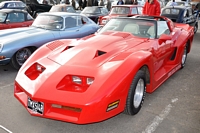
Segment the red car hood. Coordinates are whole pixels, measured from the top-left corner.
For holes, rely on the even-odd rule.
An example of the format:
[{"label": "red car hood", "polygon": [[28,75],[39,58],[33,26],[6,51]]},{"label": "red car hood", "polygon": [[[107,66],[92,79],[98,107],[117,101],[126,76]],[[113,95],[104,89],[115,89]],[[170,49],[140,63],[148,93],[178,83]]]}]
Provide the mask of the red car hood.
[{"label": "red car hood", "polygon": [[[109,36],[107,35],[96,35],[85,40],[79,40],[81,41],[77,42],[81,44],[77,45],[70,49],[66,49],[66,47],[64,51],[57,50],[51,53],[48,57],[50,59],[56,62],[61,65],[76,65],[84,66],[82,65],[97,67],[106,61],[107,61],[117,55],[123,51],[135,46],[139,44],[145,40],[141,39],[138,39],[133,37],[131,34],[127,33],[119,33],[121,32],[112,33],[107,32],[107,34],[113,34]],[[105,39],[105,38],[109,38],[110,39]],[[134,40],[134,44],[132,43]],[[70,45],[71,46],[74,44]]]}]

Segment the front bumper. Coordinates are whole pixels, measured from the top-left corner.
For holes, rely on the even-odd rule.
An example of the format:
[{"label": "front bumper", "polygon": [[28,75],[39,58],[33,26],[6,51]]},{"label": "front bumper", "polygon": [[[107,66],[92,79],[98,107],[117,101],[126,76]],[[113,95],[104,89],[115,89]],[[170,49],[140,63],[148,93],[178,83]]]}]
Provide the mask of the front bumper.
[{"label": "front bumper", "polygon": [[[50,99],[46,99],[30,97],[27,92],[25,92],[23,88],[16,82],[15,85],[14,95],[21,103],[31,115],[41,117],[58,120],[68,122],[79,124],[84,124],[98,122],[105,120],[115,115],[119,114],[119,110],[117,108],[113,110],[107,112],[106,109],[107,109],[107,105],[106,105],[104,100],[97,102],[89,102],[82,105],[76,105],[69,103],[64,102],[66,101],[53,101],[49,98]],[[28,108],[28,98],[29,96],[32,100],[42,102],[44,103],[44,109],[43,114],[38,113],[33,111]],[[69,109],[65,108],[57,108],[54,106],[53,105],[62,105],[81,109],[81,111],[79,112]]]},{"label": "front bumper", "polygon": [[0,59],[0,65],[5,65],[9,63],[11,59],[10,58],[6,58],[4,59]]}]

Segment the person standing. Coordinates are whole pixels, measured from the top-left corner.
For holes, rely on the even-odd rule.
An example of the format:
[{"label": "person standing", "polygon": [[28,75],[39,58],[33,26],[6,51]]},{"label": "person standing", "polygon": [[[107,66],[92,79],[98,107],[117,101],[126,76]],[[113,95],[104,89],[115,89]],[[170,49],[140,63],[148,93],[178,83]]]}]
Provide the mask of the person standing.
[{"label": "person standing", "polygon": [[104,1],[102,0],[100,0],[100,2],[99,6],[104,6]]},{"label": "person standing", "polygon": [[97,0],[93,0],[92,6],[93,5],[94,6],[98,6],[98,1]]},{"label": "person standing", "polygon": [[82,10],[83,3],[82,0],[80,0],[78,1],[79,5],[78,9]]},{"label": "person standing", "polygon": [[132,0],[131,3],[133,5],[138,5],[138,1],[136,0]]},{"label": "person standing", "polygon": [[76,6],[74,5],[76,5],[75,0],[72,0],[72,5],[75,10],[76,10]]},{"label": "person standing", "polygon": [[146,4],[144,5],[142,14],[145,15],[152,15],[159,16],[161,12],[160,5],[160,3],[156,0],[148,0],[144,3]]},{"label": "person standing", "polygon": [[198,4],[196,6],[196,11],[197,9],[196,16],[197,18],[199,16],[200,8],[200,2],[198,2]]},{"label": "person standing", "polygon": [[87,0],[84,0],[83,2],[82,9],[84,9],[87,5]]},{"label": "person standing", "polygon": [[108,10],[109,12],[111,8],[111,4],[110,0],[107,0],[107,5],[106,6]]},{"label": "person standing", "polygon": [[123,0],[118,0],[117,5],[124,5],[124,4]]},{"label": "person standing", "polygon": [[88,0],[87,2],[87,6],[93,6],[93,4],[92,0]]}]

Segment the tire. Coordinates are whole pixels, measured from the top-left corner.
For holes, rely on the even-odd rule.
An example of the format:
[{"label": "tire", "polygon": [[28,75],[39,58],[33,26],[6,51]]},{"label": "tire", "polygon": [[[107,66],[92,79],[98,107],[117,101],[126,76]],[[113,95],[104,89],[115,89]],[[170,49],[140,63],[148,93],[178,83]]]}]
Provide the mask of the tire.
[{"label": "tire", "polygon": [[194,26],[194,32],[195,34],[198,30],[198,21]]},{"label": "tire", "polygon": [[181,64],[181,69],[184,68],[187,58],[187,51],[188,47],[187,44],[184,48],[184,51],[182,55]]},{"label": "tire", "polygon": [[145,73],[143,71],[139,70],[132,81],[132,83],[131,83],[127,98],[124,113],[129,115],[133,115],[137,114],[140,110],[144,101],[145,96],[146,92],[146,86]]},{"label": "tire", "polygon": [[33,52],[34,51],[29,48],[23,48],[19,50],[18,50],[11,59],[11,62],[10,63],[12,67],[18,70],[30,56]]}]

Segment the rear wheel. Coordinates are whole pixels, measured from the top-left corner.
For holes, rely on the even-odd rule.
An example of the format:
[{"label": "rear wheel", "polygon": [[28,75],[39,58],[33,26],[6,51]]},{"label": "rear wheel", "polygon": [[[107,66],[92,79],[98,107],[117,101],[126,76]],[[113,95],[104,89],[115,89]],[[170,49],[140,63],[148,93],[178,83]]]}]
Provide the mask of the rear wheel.
[{"label": "rear wheel", "polygon": [[194,33],[196,33],[198,29],[198,21],[194,26]]},{"label": "rear wheel", "polygon": [[23,48],[19,50],[18,50],[14,55],[11,60],[11,62],[10,62],[12,67],[16,69],[19,69],[30,56],[33,52],[30,48]]},{"label": "rear wheel", "polygon": [[181,66],[181,68],[184,68],[187,58],[187,50],[188,46],[187,45],[184,47],[184,51],[182,55]]},{"label": "rear wheel", "polygon": [[146,91],[146,86],[145,73],[143,71],[139,70],[132,81],[128,94],[127,100],[126,102],[126,106],[124,112],[125,113],[129,115],[133,115],[137,114],[140,110],[142,106],[144,99]]}]

